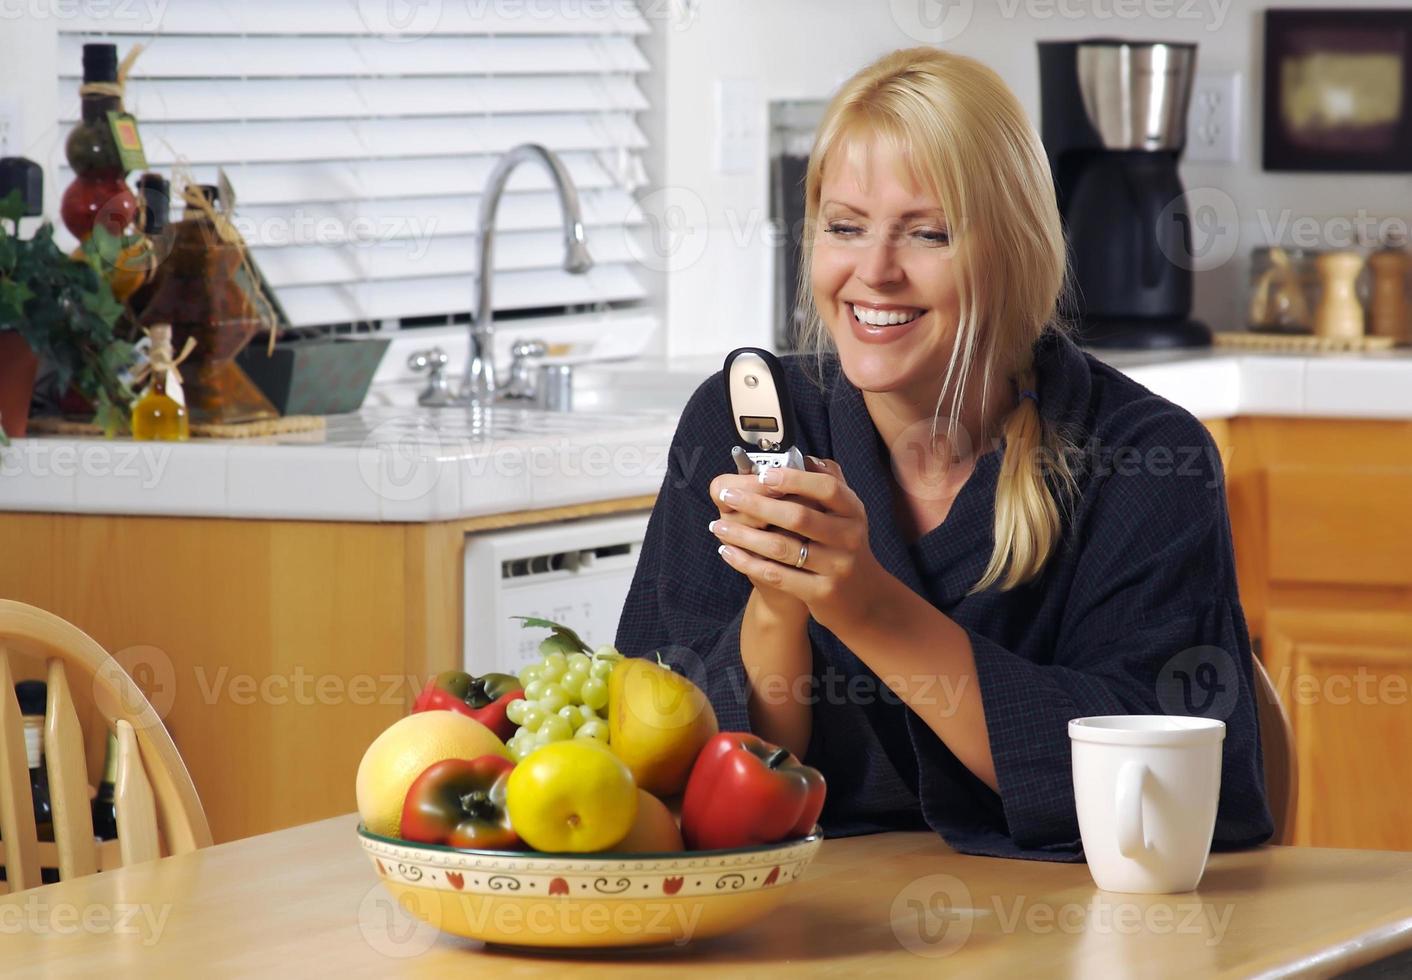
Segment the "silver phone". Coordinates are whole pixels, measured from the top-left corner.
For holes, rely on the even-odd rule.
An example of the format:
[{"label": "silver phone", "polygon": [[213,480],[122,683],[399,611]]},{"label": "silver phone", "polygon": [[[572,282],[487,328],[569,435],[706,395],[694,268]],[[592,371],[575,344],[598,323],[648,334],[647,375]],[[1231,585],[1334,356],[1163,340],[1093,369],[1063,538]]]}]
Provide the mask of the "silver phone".
[{"label": "silver phone", "polygon": [[782,365],[776,356],[766,350],[746,347],[734,350],[726,357],[723,370],[728,404],[739,443],[731,449],[732,457],[740,474],[758,473],[769,467],[805,468],[803,456],[795,443],[795,426]]}]

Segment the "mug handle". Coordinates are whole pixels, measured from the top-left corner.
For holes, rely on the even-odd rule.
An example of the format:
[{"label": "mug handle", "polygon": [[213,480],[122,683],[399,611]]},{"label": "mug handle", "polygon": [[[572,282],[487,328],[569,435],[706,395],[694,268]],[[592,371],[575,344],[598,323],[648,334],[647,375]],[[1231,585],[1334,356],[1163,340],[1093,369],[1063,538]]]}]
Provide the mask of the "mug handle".
[{"label": "mug handle", "polygon": [[1150,771],[1142,762],[1130,760],[1123,764],[1119,772],[1116,785],[1116,827],[1118,847],[1122,856],[1129,858],[1140,857],[1149,847],[1145,834],[1142,805],[1144,785]]}]

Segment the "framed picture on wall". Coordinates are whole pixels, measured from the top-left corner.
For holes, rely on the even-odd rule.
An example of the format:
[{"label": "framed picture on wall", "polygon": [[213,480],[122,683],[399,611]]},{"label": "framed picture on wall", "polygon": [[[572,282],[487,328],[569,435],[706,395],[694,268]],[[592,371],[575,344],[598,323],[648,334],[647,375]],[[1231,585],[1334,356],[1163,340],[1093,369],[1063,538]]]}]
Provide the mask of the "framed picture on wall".
[{"label": "framed picture on wall", "polygon": [[1269,9],[1265,14],[1263,125],[1263,167],[1269,171],[1412,172],[1412,9]]}]

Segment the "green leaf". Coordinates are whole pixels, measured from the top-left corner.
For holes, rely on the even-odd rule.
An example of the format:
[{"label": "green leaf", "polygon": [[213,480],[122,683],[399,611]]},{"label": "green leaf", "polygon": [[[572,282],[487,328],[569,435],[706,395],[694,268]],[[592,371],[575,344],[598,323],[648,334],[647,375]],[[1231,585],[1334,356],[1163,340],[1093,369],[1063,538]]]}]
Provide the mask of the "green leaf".
[{"label": "green leaf", "polygon": [[24,216],[25,206],[23,197],[18,189],[12,189],[9,194],[0,199],[0,218],[16,223]]},{"label": "green leaf", "polygon": [[25,319],[24,306],[35,294],[25,284],[8,279],[0,279],[0,328],[19,329],[21,324]]},{"label": "green leaf", "polygon": [[592,650],[575,631],[568,627],[549,620],[535,617],[513,616],[512,619],[518,619],[522,621],[522,628],[543,628],[550,629],[555,637],[560,637],[572,644],[577,651],[591,654]]},{"label": "green leaf", "polygon": [[100,288],[90,292],[85,292],[82,298],[83,307],[96,316],[110,328],[121,315],[124,309],[123,305],[116,300],[106,282],[102,282]]},{"label": "green leaf", "polygon": [[91,260],[96,259],[96,263],[90,262],[100,275],[117,264],[123,245],[123,239],[111,233],[102,224],[95,224],[89,237],[83,242],[82,251]]}]

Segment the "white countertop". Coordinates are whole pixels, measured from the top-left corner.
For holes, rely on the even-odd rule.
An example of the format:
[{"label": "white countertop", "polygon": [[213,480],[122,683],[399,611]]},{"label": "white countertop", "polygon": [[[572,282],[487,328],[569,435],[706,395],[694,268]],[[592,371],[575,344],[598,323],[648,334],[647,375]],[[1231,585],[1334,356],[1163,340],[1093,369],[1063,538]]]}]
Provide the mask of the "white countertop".
[{"label": "white countertop", "polygon": [[[580,369],[576,396],[587,410],[558,415],[502,406],[480,414],[461,409],[424,409],[374,395],[360,413],[329,418],[326,433],[247,440],[170,444],[49,437],[18,440],[0,452],[0,510],[374,522],[428,522],[655,493],[665,473],[666,453],[679,411],[701,380],[719,368],[721,356],[605,363]],[[1147,387],[1206,420],[1250,414],[1412,420],[1412,350],[1370,354],[1255,354],[1214,350],[1165,352],[1094,352]]]},{"label": "white countertop", "polygon": [[488,411],[412,408],[365,408],[358,413],[328,417],[326,432],[229,441],[205,440],[181,444],[59,437],[18,439],[0,453],[0,510],[372,522],[428,522],[619,498],[657,492],[666,471],[666,453],[678,417],[672,412],[569,414],[500,407]]}]

